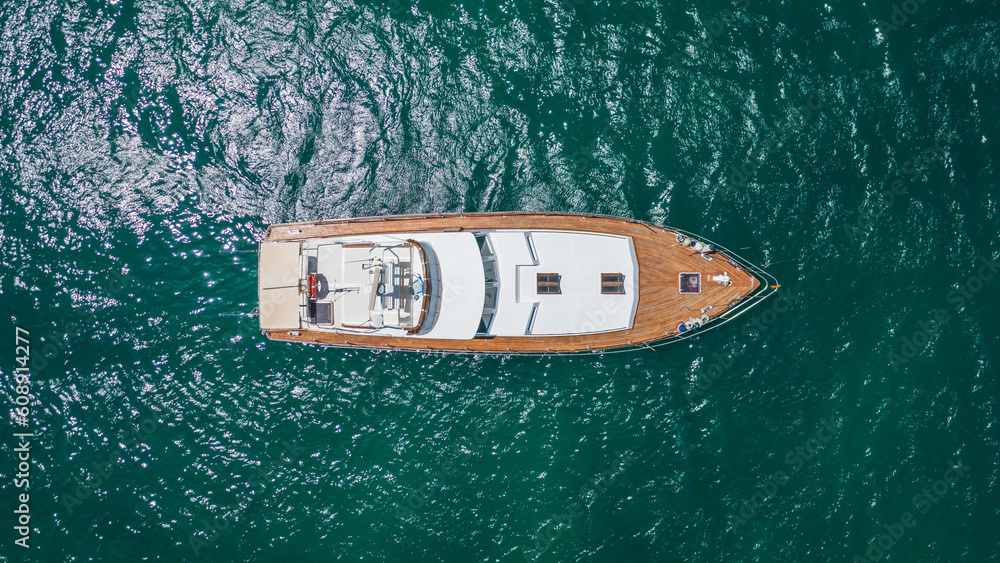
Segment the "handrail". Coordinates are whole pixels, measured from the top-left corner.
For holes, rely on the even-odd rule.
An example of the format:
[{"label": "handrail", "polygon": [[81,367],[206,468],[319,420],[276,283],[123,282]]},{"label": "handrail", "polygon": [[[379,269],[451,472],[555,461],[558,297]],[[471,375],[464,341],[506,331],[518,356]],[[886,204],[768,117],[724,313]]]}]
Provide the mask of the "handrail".
[{"label": "handrail", "polygon": [[422,246],[418,241],[409,238],[407,242],[412,244],[417,250],[423,270],[422,280],[423,284],[423,296],[420,315],[417,323],[406,332],[410,335],[419,333],[426,318],[429,307],[429,302],[431,301],[432,287],[430,267]]}]

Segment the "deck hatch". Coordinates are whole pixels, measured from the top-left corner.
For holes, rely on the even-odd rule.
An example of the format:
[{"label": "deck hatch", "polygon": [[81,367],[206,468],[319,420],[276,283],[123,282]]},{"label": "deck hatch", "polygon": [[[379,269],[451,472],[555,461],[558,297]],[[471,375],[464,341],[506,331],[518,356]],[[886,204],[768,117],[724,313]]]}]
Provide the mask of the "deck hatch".
[{"label": "deck hatch", "polygon": [[560,275],[553,273],[538,273],[536,280],[536,292],[539,294],[557,294],[561,293],[560,288]]},{"label": "deck hatch", "polygon": [[317,325],[333,325],[334,318],[333,303],[329,301],[312,301],[310,304],[310,311],[314,320]]},{"label": "deck hatch", "polygon": [[679,292],[682,294],[699,294],[702,292],[701,281],[701,274],[696,272],[679,272]]},{"label": "deck hatch", "polygon": [[624,294],[624,275],[620,273],[601,273],[601,294]]}]

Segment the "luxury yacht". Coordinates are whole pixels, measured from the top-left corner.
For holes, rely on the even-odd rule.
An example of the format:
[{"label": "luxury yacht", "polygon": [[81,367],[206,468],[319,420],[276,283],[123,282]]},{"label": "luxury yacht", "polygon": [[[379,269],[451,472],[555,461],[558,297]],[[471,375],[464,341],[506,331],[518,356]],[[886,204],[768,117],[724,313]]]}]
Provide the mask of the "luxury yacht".
[{"label": "luxury yacht", "polygon": [[719,245],[678,229],[608,216],[553,213],[470,213],[433,215],[376,217],[270,225],[259,249],[259,315],[261,330],[271,340],[340,347],[499,354],[546,354],[608,351],[653,346],[685,338],[733,319],[774,291],[778,284],[772,276]]}]

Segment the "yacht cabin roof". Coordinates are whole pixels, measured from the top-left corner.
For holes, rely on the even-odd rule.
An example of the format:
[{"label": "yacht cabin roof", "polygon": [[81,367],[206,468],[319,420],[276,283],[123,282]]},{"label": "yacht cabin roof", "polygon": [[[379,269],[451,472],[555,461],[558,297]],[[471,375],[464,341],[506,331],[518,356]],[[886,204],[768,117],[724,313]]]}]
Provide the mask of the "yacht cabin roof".
[{"label": "yacht cabin roof", "polygon": [[[266,329],[306,329],[442,339],[471,339],[476,337],[585,334],[629,329],[633,323],[638,294],[638,267],[631,237],[587,232],[534,230],[492,230],[472,232],[421,232],[333,237],[285,243],[266,242],[261,245],[260,262],[261,326]],[[612,275],[622,280],[615,293],[602,292],[602,275]],[[322,308],[329,312],[333,322],[316,320],[329,317],[315,313]]]},{"label": "yacht cabin roof", "polygon": [[[638,270],[631,237],[564,231],[496,231],[485,234],[500,271],[495,314],[487,334],[501,336],[578,334],[627,329],[631,327],[638,291]],[[624,276],[624,294],[602,294],[601,274],[620,274]],[[557,293],[539,293],[538,278],[540,274],[556,274],[558,281]]]}]

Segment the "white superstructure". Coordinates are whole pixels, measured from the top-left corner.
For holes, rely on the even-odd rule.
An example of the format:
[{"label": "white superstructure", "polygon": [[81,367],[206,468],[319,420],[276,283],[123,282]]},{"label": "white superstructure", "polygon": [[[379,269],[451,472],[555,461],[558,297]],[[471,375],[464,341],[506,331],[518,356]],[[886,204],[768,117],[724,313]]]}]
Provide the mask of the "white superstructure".
[{"label": "white superstructure", "polygon": [[638,296],[638,265],[631,237],[587,232],[544,230],[490,230],[486,231],[420,232],[333,237],[290,242],[265,242],[261,244],[260,273],[261,326],[265,329],[298,329],[457,340],[501,336],[544,336],[598,333],[632,328]]}]

